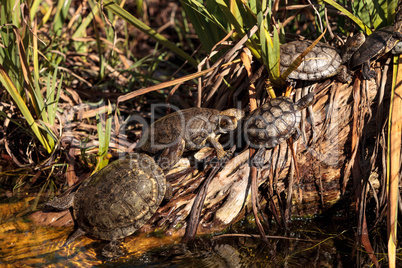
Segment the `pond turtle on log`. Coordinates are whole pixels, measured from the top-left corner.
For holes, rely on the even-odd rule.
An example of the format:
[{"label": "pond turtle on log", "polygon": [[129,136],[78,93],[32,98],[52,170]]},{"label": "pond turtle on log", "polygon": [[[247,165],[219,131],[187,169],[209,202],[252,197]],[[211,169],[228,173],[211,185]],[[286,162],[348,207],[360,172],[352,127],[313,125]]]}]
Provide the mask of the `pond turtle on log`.
[{"label": "pond turtle on log", "polygon": [[292,137],[296,140],[299,138],[300,134],[299,126],[301,118],[301,111],[314,103],[314,93],[310,93],[305,96],[295,103],[291,98],[283,96],[272,99],[257,108],[249,115],[245,121],[244,126],[246,141],[249,143],[250,147],[258,149],[258,150],[253,159],[254,165],[261,167],[262,165],[262,160],[265,153],[266,149],[272,148]]},{"label": "pond turtle on log", "polygon": [[[341,82],[346,82],[351,79],[347,75],[347,68],[343,64],[344,62],[335,48],[325,43],[319,42],[312,50],[308,52],[297,69],[293,71],[289,74],[288,78],[292,79],[308,81],[316,81],[336,76]],[[309,40],[304,40],[302,41],[295,41],[283,44],[280,47],[280,70],[282,74],[285,71],[299,55],[303,53],[313,42]]]},{"label": "pond turtle on log", "polygon": [[229,109],[222,111],[206,108],[189,108],[172,113],[163,117],[152,123],[150,127],[146,129],[138,147],[142,151],[148,153],[155,154],[162,152],[157,161],[158,165],[165,171],[170,169],[174,164],[178,162],[184,151],[198,150],[209,144],[213,146],[216,152],[218,159],[223,160],[227,157],[227,153],[219,142],[219,134],[226,133],[236,129],[240,120],[244,117],[244,112],[239,109]]},{"label": "pond turtle on log", "polygon": [[[377,30],[367,37],[365,41],[353,55],[350,60],[349,67],[353,69],[361,65],[362,67],[362,75],[363,79],[368,80],[376,76],[375,70],[370,70],[370,62],[379,58],[393,49],[393,53],[398,54],[402,54],[402,50],[400,47],[398,51],[398,49],[402,44],[399,44],[402,39],[402,7],[398,7],[399,9],[396,14],[395,21],[393,25],[384,27]],[[394,49],[397,44],[398,44],[397,49]]]},{"label": "pond turtle on log", "polygon": [[119,240],[132,234],[146,223],[156,211],[159,207],[165,195],[166,189],[166,180],[162,171],[150,156],[143,154],[134,154],[129,155],[126,159],[119,159],[111,163],[87,179],[73,192],[66,196],[54,199],[46,204],[46,205],[59,210],[73,209],[73,217],[78,228],[70,236],[64,245],[68,245],[78,237],[85,234],[104,240],[111,242],[102,249],[102,256],[109,258],[120,257],[123,253],[119,245]]}]

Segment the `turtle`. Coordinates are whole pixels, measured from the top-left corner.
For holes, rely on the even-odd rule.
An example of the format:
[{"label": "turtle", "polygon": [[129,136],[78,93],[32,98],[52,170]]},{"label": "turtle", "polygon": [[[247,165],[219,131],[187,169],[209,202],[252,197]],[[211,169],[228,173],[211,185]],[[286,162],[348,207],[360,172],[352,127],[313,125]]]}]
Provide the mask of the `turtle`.
[{"label": "turtle", "polygon": [[362,76],[364,80],[369,80],[376,76],[375,70],[370,70],[370,62],[379,58],[390,51],[395,54],[400,54],[402,51],[400,48],[394,49],[397,44],[399,48],[402,44],[399,44],[402,39],[402,6],[399,5],[397,9],[396,14],[393,25],[383,27],[375,31],[367,37],[365,41],[353,55],[349,62],[349,66],[352,70],[362,65]]},{"label": "turtle", "polygon": [[69,237],[65,242],[64,247],[68,245],[80,236],[86,234],[99,239],[110,241],[102,250],[102,256],[109,258],[114,258],[123,255],[123,251],[120,249],[119,240],[132,234],[146,223],[156,211],[164,198],[166,190],[166,180],[163,171],[156,164],[153,158],[145,154],[131,153],[128,157],[119,159],[111,163],[85,180],[68,195],[61,197],[57,197],[44,205],[60,210],[66,210],[72,207],[74,220],[77,228]]},{"label": "turtle", "polygon": [[362,66],[362,76],[364,80],[369,80],[375,77],[376,75],[375,71],[370,69],[370,62],[379,58],[390,51],[398,44],[399,40],[402,40],[402,34],[396,31],[395,26],[386,26],[375,31],[370,35],[366,39],[366,40],[354,54],[351,58],[348,66],[352,69]]},{"label": "turtle", "polygon": [[290,97],[281,96],[270,100],[251,112],[249,116],[245,119],[244,126],[245,137],[250,146],[258,150],[253,159],[253,164],[257,166],[261,166],[263,156],[266,150],[272,148],[292,137],[295,141],[299,138],[300,134],[299,126],[301,118],[301,111],[314,103],[314,93],[311,92],[296,102],[294,102]]},{"label": "turtle", "polygon": [[[310,81],[316,81],[334,76],[339,73],[339,69],[343,63],[342,59],[335,48],[327,44],[320,42],[318,42],[314,48],[304,57],[298,68],[289,74],[288,78],[292,79]],[[309,40],[305,40],[301,41],[294,41],[280,45],[280,70],[282,74],[301,53],[305,51],[313,42]]]},{"label": "turtle", "polygon": [[157,161],[158,165],[165,171],[169,170],[174,164],[178,162],[184,151],[198,150],[207,145],[207,143],[211,144],[216,151],[218,160],[225,160],[228,154],[218,140],[219,134],[228,132],[236,129],[240,120],[244,117],[244,111],[234,108],[221,111],[215,109],[205,108],[189,108],[180,110],[165,116],[152,123],[150,127],[144,131],[144,135],[137,147],[138,150],[146,153],[155,154],[162,152]]}]

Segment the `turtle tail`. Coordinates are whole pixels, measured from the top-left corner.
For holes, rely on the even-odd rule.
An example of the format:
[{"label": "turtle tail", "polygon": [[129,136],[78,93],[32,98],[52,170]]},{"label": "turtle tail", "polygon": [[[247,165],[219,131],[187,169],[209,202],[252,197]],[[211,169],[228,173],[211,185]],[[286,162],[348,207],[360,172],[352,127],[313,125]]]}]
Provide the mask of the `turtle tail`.
[{"label": "turtle tail", "polygon": [[295,105],[297,109],[298,110],[302,110],[313,104],[314,100],[314,95],[316,95],[312,92],[311,92],[296,102]]}]

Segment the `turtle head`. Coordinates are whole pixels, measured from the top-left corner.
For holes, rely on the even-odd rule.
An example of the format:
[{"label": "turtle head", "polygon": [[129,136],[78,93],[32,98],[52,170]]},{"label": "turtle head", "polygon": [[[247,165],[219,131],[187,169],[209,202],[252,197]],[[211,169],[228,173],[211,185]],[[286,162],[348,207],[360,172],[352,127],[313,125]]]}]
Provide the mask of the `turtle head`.
[{"label": "turtle head", "polygon": [[361,46],[365,41],[366,39],[365,35],[362,33],[360,32],[348,38],[346,42],[342,48],[341,56],[342,58],[342,62],[345,63],[349,62],[353,55]]},{"label": "turtle head", "polygon": [[233,109],[228,109],[221,112],[220,112],[219,116],[217,132],[220,133],[225,133],[232,130],[236,129],[239,123],[239,122],[245,115],[244,111],[237,109],[231,108]]},{"label": "turtle head", "polygon": [[302,110],[310,106],[314,103],[314,94],[315,93],[311,92],[299,100],[295,103],[295,106],[297,110]]}]

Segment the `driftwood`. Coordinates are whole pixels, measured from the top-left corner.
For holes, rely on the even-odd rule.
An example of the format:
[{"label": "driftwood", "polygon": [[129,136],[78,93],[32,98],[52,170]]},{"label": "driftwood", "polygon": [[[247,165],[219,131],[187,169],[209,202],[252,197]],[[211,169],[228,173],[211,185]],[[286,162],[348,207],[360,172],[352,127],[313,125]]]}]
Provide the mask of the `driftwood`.
[{"label": "driftwood", "polygon": [[[352,155],[351,142],[354,98],[353,85],[333,83],[323,89],[318,89],[315,103],[311,109],[315,116],[312,120],[308,112],[304,125],[305,135],[295,143],[297,170],[293,166],[291,150],[288,144],[284,143],[266,153],[264,166],[258,173],[260,191],[258,199],[269,208],[271,214],[278,218],[284,218],[286,223],[290,216],[297,217],[316,215],[327,210],[339,201],[351,191],[347,173],[350,168]],[[208,188],[200,223],[198,233],[211,233],[222,229],[244,217],[251,209],[249,177],[250,169],[248,162],[249,158],[249,150],[243,150],[228,162],[211,181]],[[199,171],[192,169],[187,159],[182,159],[181,164],[168,175],[174,190],[174,196],[168,203],[161,207],[143,230],[149,231],[149,228],[166,228],[166,233],[184,233],[188,217],[198,190],[208,174],[209,169]],[[371,81],[367,90],[358,88],[366,93],[364,97],[364,102],[371,105],[377,94],[377,85]],[[202,151],[207,151],[207,156],[210,150],[203,150],[195,156],[202,159]],[[369,111],[369,106],[359,108]],[[358,120],[365,121],[364,116]],[[314,128],[310,125],[314,120]]]}]

